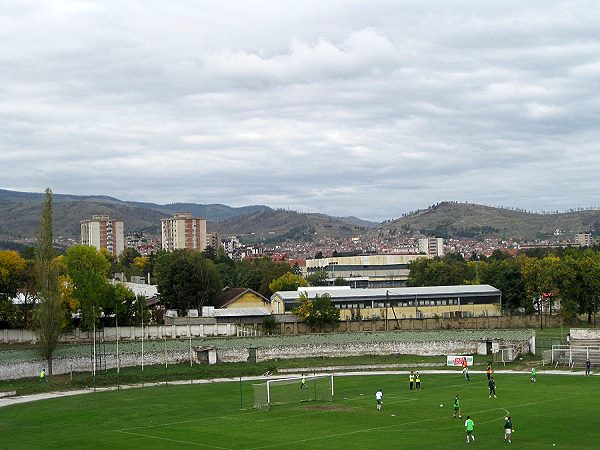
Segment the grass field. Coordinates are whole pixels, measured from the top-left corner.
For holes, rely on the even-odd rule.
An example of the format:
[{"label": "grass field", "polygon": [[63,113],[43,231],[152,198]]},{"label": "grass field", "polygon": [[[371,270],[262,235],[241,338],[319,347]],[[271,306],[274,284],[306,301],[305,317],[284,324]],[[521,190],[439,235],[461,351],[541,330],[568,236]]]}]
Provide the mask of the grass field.
[{"label": "grass field", "polygon": [[[472,374],[473,382],[464,382],[459,372],[441,375],[424,375],[422,391],[408,391],[407,375],[335,376],[335,402],[310,402],[276,406],[268,410],[240,409],[252,403],[250,382],[175,385],[86,394],[0,408],[0,447],[10,449],[66,448],[181,449],[185,448],[228,449],[379,449],[390,448],[448,449],[465,447],[464,418],[470,414],[475,422],[476,447],[503,448],[503,418],[510,412],[514,425],[513,448],[591,449],[600,447],[600,433],[597,397],[600,387],[600,378],[562,375],[539,375],[537,384],[530,383],[528,375],[496,375],[498,399],[488,399],[486,375]],[[452,419],[452,401],[460,393],[464,419]],[[384,393],[383,412],[376,411],[374,394],[380,387]]]}]

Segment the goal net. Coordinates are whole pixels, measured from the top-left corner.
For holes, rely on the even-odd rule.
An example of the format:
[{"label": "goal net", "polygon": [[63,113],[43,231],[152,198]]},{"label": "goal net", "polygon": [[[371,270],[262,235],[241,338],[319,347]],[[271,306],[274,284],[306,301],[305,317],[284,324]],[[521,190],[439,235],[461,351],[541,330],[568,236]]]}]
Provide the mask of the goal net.
[{"label": "goal net", "polygon": [[269,380],[263,383],[253,384],[254,400],[254,408],[267,408],[274,405],[313,401],[333,401],[334,393],[334,378],[333,374],[316,374],[303,377],[293,377],[281,379],[275,379]]}]

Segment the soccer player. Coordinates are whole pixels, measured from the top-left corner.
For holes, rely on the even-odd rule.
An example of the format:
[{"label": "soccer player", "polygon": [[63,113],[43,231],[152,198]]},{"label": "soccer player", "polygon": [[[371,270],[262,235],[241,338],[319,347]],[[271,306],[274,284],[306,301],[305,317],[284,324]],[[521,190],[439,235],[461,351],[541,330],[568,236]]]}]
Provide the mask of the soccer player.
[{"label": "soccer player", "polygon": [[530,381],[534,383],[536,382],[536,378],[537,374],[535,367],[532,367],[531,374],[531,376]]},{"label": "soccer player", "polygon": [[48,381],[46,377],[45,368],[43,368],[40,373],[40,382],[45,381],[47,384],[48,382]]},{"label": "soccer player", "polygon": [[493,377],[491,377],[488,383],[489,389],[489,398],[493,397],[492,396],[492,394],[494,398],[497,398],[496,393],[496,385]]},{"label": "soccer player", "polygon": [[505,418],[504,431],[504,441],[509,443],[510,445],[512,442],[512,427],[513,427],[512,423],[511,416],[509,416]]},{"label": "soccer player", "polygon": [[415,378],[413,371],[411,371],[409,375],[409,390],[413,390],[413,386]]},{"label": "soccer player", "polygon": [[304,389],[307,388],[306,382],[306,378],[304,374],[303,374],[301,378],[301,384],[300,389]]},{"label": "soccer player", "polygon": [[453,403],[454,411],[453,417],[456,418],[458,413],[458,417],[461,418],[462,418],[461,410],[460,405],[459,395],[457,394]]},{"label": "soccer player", "polygon": [[585,365],[585,376],[590,376],[591,374],[591,363],[589,359],[587,359]]},{"label": "soccer player", "polygon": [[417,371],[415,375],[415,384],[416,390],[420,390],[421,388],[421,380],[419,372]]},{"label": "soccer player", "polygon": [[491,366],[492,365],[488,363],[486,370],[486,373],[488,381],[490,380],[492,371]]},{"label": "soccer player", "polygon": [[466,433],[466,441],[468,444],[470,440],[474,443],[475,439],[473,434],[474,428],[474,421],[469,417],[471,416],[467,416],[467,420],[465,421]]},{"label": "soccer player", "polygon": [[383,393],[381,389],[379,389],[376,393],[375,395],[377,407],[377,410],[380,411],[382,410],[382,403]]},{"label": "soccer player", "polygon": [[463,373],[464,375],[465,381],[470,381],[469,371],[468,367],[465,366],[463,369]]}]

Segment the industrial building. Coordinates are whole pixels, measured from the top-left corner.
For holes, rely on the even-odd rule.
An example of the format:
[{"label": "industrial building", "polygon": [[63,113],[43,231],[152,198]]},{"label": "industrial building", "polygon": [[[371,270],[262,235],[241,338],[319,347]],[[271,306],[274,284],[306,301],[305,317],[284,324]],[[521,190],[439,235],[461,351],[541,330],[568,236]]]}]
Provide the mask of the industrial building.
[{"label": "industrial building", "polygon": [[377,255],[370,255],[331,257],[306,260],[305,275],[310,275],[320,271],[325,271],[331,283],[337,278],[344,278],[354,288],[389,288],[405,286],[409,273],[409,264],[418,258],[429,257],[424,255],[414,254],[381,254]]},{"label": "industrial building", "polygon": [[340,310],[340,320],[346,320],[359,317],[387,319],[416,318],[497,316],[501,314],[502,298],[501,291],[491,285],[461,285],[459,286],[410,287],[397,288],[353,289],[346,287],[299,288],[295,291],[278,291],[271,296],[272,311],[276,314],[292,313],[300,303],[300,295],[306,295],[311,299],[328,293],[334,306]]}]

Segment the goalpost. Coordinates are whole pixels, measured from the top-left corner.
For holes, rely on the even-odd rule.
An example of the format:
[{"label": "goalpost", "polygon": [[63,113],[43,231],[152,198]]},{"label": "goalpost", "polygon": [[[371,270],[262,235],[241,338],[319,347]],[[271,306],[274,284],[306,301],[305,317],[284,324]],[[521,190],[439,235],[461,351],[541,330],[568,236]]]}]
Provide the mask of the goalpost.
[{"label": "goalpost", "polygon": [[334,395],[334,374],[313,374],[315,375],[299,376],[287,378],[269,380],[263,383],[253,384],[254,402],[254,408],[267,408],[274,405],[313,401],[333,401]]}]

